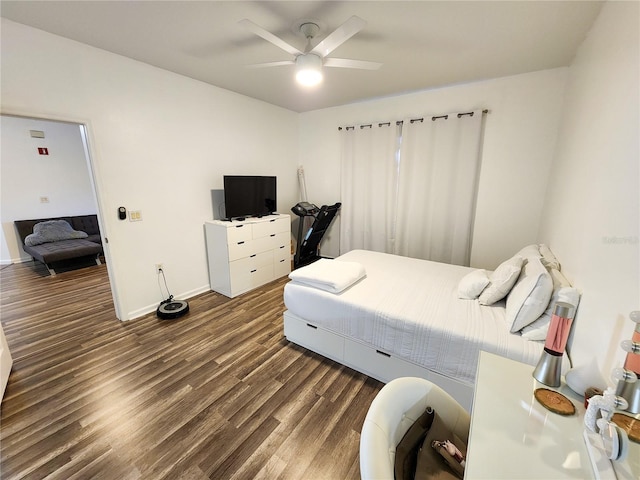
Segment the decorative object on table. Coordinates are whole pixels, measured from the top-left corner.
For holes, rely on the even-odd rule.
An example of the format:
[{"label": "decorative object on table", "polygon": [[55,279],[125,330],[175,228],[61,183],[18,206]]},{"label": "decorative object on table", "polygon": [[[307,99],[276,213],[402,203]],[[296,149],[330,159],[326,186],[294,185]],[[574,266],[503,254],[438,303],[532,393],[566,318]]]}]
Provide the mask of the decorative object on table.
[{"label": "decorative object on table", "polygon": [[614,369],[613,376],[615,381],[617,381],[616,394],[622,397],[627,401],[628,405],[627,411],[633,414],[640,414],[640,381],[637,381],[640,376],[640,311],[634,311],[630,313],[630,319],[636,323],[634,331],[631,339],[622,341],[621,346],[627,353],[623,368]]},{"label": "decorative object on table", "polygon": [[574,405],[568,398],[558,392],[544,388],[539,388],[534,391],[534,396],[539,403],[549,410],[560,415],[569,416],[574,414],[576,410]]},{"label": "decorative object on table", "polygon": [[603,395],[604,391],[596,387],[588,387],[585,391],[584,396],[585,400],[584,405],[585,409],[588,408],[590,398],[597,395]]},{"label": "decorative object on table", "polygon": [[626,432],[612,421],[614,410],[618,409],[625,410],[628,406],[626,400],[622,397],[616,395],[613,388],[609,387],[602,395],[595,395],[589,399],[589,405],[586,411],[584,421],[586,428],[590,431],[599,434],[601,439],[606,456],[610,459],[616,461],[624,460],[628,451],[628,446],[629,440]]},{"label": "decorative object on table", "polygon": [[617,412],[612,415],[612,421],[623,430],[626,432],[630,440],[636,443],[640,443],[640,420],[625,414]]},{"label": "decorative object on table", "polygon": [[557,302],[554,307],[554,312],[552,316],[542,355],[536,367],[533,372],[533,377],[541,383],[551,387],[559,387],[561,383],[562,364],[562,360],[567,341],[570,331],[575,309],[573,305],[563,302]]}]

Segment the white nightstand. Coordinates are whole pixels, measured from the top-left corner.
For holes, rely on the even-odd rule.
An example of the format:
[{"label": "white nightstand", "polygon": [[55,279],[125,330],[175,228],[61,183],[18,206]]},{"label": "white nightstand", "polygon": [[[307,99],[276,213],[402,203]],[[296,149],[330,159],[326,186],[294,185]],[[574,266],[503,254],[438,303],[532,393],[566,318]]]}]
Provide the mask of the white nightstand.
[{"label": "white nightstand", "polygon": [[[552,389],[536,381],[532,375],[534,367],[485,352],[481,352],[476,380],[465,479],[560,479],[564,478],[585,479],[595,478],[583,437],[584,402],[563,383],[560,388]],[[534,397],[534,390],[541,387],[558,391],[571,400],[577,411],[573,416],[562,416],[545,409]]]}]

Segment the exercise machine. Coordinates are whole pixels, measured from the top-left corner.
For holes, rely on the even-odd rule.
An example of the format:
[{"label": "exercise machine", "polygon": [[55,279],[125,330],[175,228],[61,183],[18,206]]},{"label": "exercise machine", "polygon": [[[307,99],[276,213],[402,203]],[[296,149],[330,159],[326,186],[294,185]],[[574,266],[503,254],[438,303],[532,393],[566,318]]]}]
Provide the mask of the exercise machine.
[{"label": "exercise machine", "polygon": [[[324,205],[319,208],[315,205],[308,202],[300,202],[290,209],[295,214],[299,217],[296,252],[294,258],[294,269],[307,265],[316,261],[321,258],[319,254],[319,245],[323,237],[341,206],[339,202],[330,206]],[[305,220],[313,216],[313,222],[305,234],[303,236]]]}]

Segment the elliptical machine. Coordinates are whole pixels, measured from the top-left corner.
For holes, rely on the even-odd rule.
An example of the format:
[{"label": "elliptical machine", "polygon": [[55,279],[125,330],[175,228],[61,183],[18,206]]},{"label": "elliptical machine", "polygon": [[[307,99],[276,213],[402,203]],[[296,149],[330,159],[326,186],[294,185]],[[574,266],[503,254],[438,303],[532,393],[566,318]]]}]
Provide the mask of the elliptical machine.
[{"label": "elliptical machine", "polygon": [[[290,210],[299,217],[296,253],[294,257],[294,269],[307,265],[316,261],[321,258],[319,254],[319,245],[323,237],[341,206],[340,202],[330,206],[324,205],[319,208],[315,205],[307,202],[299,202]],[[304,226],[306,217],[313,217],[314,221],[303,237]]]}]

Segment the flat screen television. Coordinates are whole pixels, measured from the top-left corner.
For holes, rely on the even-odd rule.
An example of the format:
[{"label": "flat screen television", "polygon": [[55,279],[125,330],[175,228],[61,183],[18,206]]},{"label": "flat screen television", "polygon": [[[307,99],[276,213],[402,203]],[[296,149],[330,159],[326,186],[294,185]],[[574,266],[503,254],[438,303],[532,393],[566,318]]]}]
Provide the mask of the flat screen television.
[{"label": "flat screen television", "polygon": [[271,214],[277,211],[276,190],[276,176],[233,176],[229,175],[223,177],[224,189],[225,214],[228,219],[243,217],[257,217]]}]

